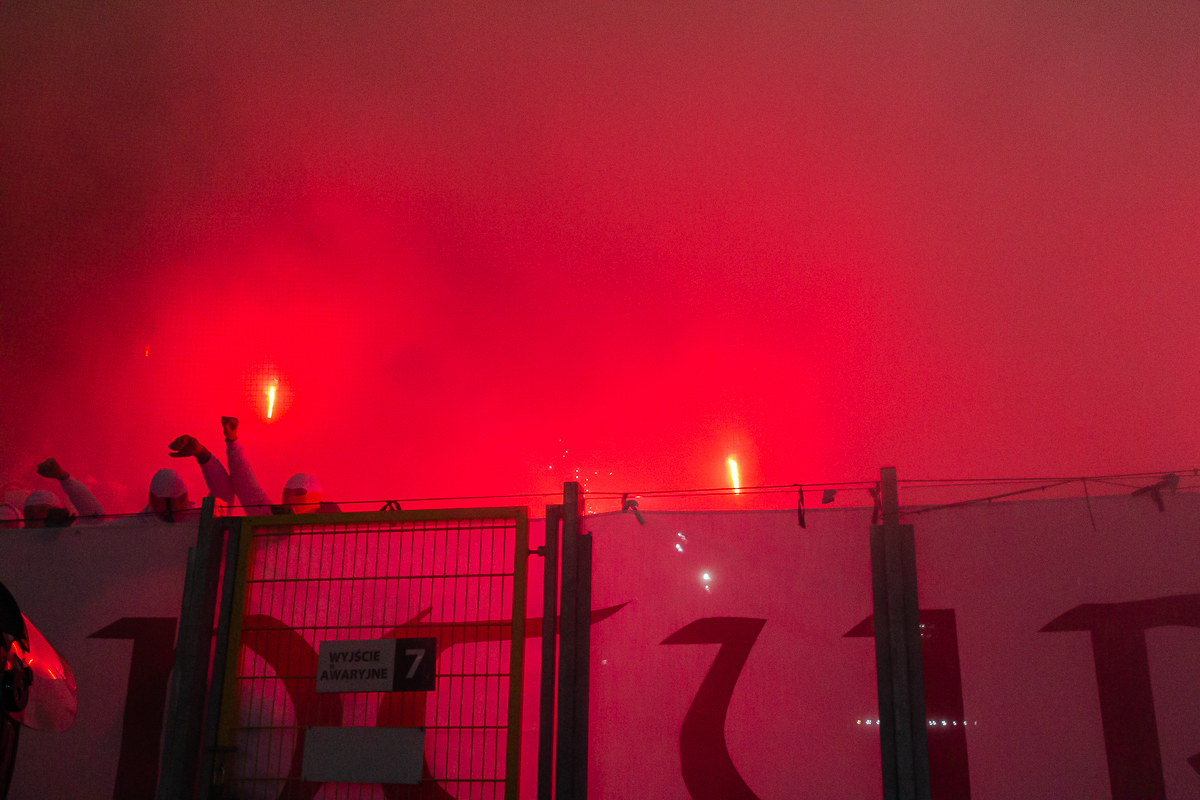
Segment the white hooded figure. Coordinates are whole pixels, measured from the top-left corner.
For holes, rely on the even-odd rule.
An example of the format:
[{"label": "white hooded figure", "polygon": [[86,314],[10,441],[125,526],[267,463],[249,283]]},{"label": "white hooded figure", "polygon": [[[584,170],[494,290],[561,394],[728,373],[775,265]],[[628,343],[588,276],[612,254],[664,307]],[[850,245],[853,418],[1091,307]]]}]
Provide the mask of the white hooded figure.
[{"label": "white hooded figure", "polygon": [[147,517],[152,513],[163,521],[171,523],[184,521],[185,515],[194,515],[197,511],[189,499],[187,485],[174,469],[164,468],[157,471],[151,481],[148,494],[148,503],[141,513]]},{"label": "white hooded figure", "polygon": [[7,502],[0,502],[0,529],[15,529],[20,527],[20,521],[23,515],[21,511],[11,503]]},{"label": "white hooded figure", "polygon": [[286,513],[291,514],[340,512],[340,507],[335,503],[323,501],[323,489],[315,477],[304,473],[297,473],[288,480],[283,490],[281,505],[273,509],[268,497],[259,484],[237,438],[238,419],[232,417],[221,417],[225,433],[229,474],[236,495],[247,515],[264,515],[272,513]]},{"label": "white hooded figure", "polygon": [[24,504],[25,527],[64,527],[72,524],[93,525],[103,521],[104,509],[91,491],[80,481],[72,477],[51,457],[37,465],[36,470],[41,476],[57,480],[73,506],[78,517],[73,516],[70,511],[55,494],[46,490],[35,491],[26,498]]},{"label": "white hooded figure", "polygon": [[47,490],[36,490],[26,498],[23,509],[24,528],[68,527],[77,519],[55,493]]}]

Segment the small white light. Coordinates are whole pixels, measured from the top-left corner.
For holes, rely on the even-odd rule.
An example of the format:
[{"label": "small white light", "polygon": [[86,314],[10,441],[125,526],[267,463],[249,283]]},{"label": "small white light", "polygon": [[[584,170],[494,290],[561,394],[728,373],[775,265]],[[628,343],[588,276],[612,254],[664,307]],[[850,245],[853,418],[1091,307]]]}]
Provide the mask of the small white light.
[{"label": "small white light", "polygon": [[710,573],[706,572],[702,574],[702,580],[706,581],[710,581],[711,579]]},{"label": "small white light", "polygon": [[683,553],[683,549],[682,545],[677,543],[675,546],[675,548],[678,552]]},{"label": "small white light", "polygon": [[871,725],[872,724],[872,720],[868,719],[866,722],[867,725]]}]

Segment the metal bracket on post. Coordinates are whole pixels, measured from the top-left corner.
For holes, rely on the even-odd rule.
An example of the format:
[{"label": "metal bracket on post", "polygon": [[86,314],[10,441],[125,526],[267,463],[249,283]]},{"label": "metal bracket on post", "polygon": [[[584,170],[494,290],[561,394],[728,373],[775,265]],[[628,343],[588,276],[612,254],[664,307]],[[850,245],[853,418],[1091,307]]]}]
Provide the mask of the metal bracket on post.
[{"label": "metal bracket on post", "polygon": [[564,502],[562,508],[562,567],[560,597],[559,681],[555,768],[555,799],[560,800],[585,800],[587,793],[589,682],[592,544],[590,535],[583,533],[584,498],[578,482],[566,482],[564,486]]},{"label": "metal bracket on post", "polygon": [[928,737],[922,666],[914,532],[913,525],[900,525],[896,468],[881,468],[882,525],[870,525],[870,542],[879,715],[884,800],[930,800],[930,781],[928,759]]}]

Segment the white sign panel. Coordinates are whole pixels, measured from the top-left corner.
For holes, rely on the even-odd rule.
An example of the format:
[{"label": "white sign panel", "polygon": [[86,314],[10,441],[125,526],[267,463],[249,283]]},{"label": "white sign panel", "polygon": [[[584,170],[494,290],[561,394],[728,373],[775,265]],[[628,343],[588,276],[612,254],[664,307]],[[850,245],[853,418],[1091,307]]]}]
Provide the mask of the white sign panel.
[{"label": "white sign panel", "polygon": [[306,732],[302,777],[306,781],[359,783],[418,784],[421,780],[426,731],[420,728],[354,727],[309,727]]},{"label": "white sign panel", "polygon": [[[996,503],[901,517],[915,527],[930,767],[934,798],[1195,798],[1200,790],[1200,516],[1200,494],[1165,496],[1162,511],[1147,497],[1116,496]],[[594,540],[592,609],[621,608],[592,627],[589,796],[688,800],[880,797],[882,793],[868,532],[871,508],[811,510],[802,530],[793,511],[725,513],[643,512],[644,525],[629,513],[585,517]]]},{"label": "white sign panel", "polygon": [[358,692],[393,692],[396,674],[397,639],[369,640],[324,641],[320,643],[316,689],[317,693]]}]

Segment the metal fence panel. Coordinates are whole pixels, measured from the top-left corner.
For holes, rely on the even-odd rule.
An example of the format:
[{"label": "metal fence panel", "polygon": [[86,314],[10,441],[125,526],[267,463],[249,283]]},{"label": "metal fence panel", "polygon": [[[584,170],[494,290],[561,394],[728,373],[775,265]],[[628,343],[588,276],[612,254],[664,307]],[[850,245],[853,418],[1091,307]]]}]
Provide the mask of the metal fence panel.
[{"label": "metal fence panel", "polygon": [[[509,798],[517,798],[525,617],[528,515],[525,507],[246,518],[243,524],[242,547],[220,727],[220,748],[227,750],[215,781],[228,798]],[[419,785],[320,784],[300,780],[306,728],[316,726],[425,727],[424,777]],[[317,655],[322,640],[434,637],[439,641],[434,692],[316,694]]]}]

